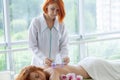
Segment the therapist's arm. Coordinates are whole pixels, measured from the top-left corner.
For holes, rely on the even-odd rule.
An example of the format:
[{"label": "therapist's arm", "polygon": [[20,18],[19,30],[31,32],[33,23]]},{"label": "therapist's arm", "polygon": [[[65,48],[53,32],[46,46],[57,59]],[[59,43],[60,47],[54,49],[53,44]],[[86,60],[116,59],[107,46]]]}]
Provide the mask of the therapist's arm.
[{"label": "therapist's arm", "polygon": [[68,53],[68,36],[67,31],[63,23],[62,25],[61,33],[60,46],[60,52],[59,52],[62,56],[64,58],[65,64],[68,64],[70,59],[69,60]]},{"label": "therapist's arm", "polygon": [[40,62],[42,58],[43,61],[45,58],[46,58],[42,52],[38,49],[38,26],[37,28],[38,24],[36,19],[33,19],[31,23],[28,31],[29,39],[29,47],[32,51],[35,56],[39,59]]}]

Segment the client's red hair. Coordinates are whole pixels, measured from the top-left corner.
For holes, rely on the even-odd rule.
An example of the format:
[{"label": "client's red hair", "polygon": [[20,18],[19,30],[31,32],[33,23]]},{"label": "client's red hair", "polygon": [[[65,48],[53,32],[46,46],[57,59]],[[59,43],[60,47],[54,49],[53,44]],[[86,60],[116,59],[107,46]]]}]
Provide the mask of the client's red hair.
[{"label": "client's red hair", "polygon": [[[31,80],[30,77],[30,73],[35,72],[36,72],[40,74],[42,77],[41,79],[44,80],[48,80],[48,76],[46,74],[43,70],[44,69],[34,66],[26,66],[28,67],[24,67],[21,71],[16,78],[16,80]],[[40,72],[38,72],[38,71],[39,71]]]},{"label": "client's red hair", "polygon": [[43,5],[43,9],[44,13],[47,13],[47,6],[50,4],[57,3],[58,7],[59,5],[60,12],[58,14],[58,19],[60,23],[64,21],[63,20],[65,16],[65,11],[64,4],[62,0],[45,0],[44,4]]}]

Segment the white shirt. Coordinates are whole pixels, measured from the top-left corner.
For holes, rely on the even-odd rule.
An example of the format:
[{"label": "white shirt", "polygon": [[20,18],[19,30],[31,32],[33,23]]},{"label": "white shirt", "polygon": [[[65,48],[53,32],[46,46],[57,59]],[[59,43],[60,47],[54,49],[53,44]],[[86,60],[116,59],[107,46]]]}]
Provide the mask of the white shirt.
[{"label": "white shirt", "polygon": [[49,29],[47,25],[46,21],[43,14],[38,17],[35,17],[32,21],[29,28],[29,46],[32,51],[34,55],[32,60],[32,64],[38,66],[43,65],[43,60],[47,57],[54,59],[55,59],[56,54],[61,54],[62,57],[66,57],[68,54],[68,38],[67,33],[65,27],[63,23],[59,23],[56,17],[56,20],[55,18],[54,27],[53,25],[52,29]]}]

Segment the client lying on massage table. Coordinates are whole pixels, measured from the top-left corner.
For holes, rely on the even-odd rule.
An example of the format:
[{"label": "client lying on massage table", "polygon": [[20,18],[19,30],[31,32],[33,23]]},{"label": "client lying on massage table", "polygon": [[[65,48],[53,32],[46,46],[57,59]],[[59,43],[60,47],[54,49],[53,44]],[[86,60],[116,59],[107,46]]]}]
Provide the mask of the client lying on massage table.
[{"label": "client lying on massage table", "polygon": [[120,62],[108,61],[100,59],[92,58],[85,58],[85,59],[79,62],[78,65],[74,66],[70,65],[66,65],[62,67],[53,68],[51,67],[46,67],[42,68],[33,66],[29,66],[22,69],[20,73],[17,77],[16,80],[61,80],[60,77],[62,74],[75,73],[76,75],[80,75],[84,77],[82,78],[92,78],[94,80],[120,80]]}]

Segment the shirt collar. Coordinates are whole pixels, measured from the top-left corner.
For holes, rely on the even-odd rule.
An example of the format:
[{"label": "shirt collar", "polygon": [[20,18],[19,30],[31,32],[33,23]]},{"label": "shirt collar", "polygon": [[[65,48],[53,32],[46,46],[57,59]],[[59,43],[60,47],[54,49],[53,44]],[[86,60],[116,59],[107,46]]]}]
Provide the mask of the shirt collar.
[{"label": "shirt collar", "polygon": [[46,21],[43,14],[40,16],[41,29],[41,33],[42,32],[46,29],[48,28],[47,25]]},{"label": "shirt collar", "polygon": [[[42,32],[46,29],[48,28],[44,15],[42,14],[40,17],[41,22],[40,22],[42,26],[41,25],[41,30]],[[59,28],[59,23],[57,18],[56,17],[54,24],[53,28],[55,28],[58,32]]]},{"label": "shirt collar", "polygon": [[59,28],[59,23],[57,18],[56,18],[54,23],[54,27],[58,32]]}]

